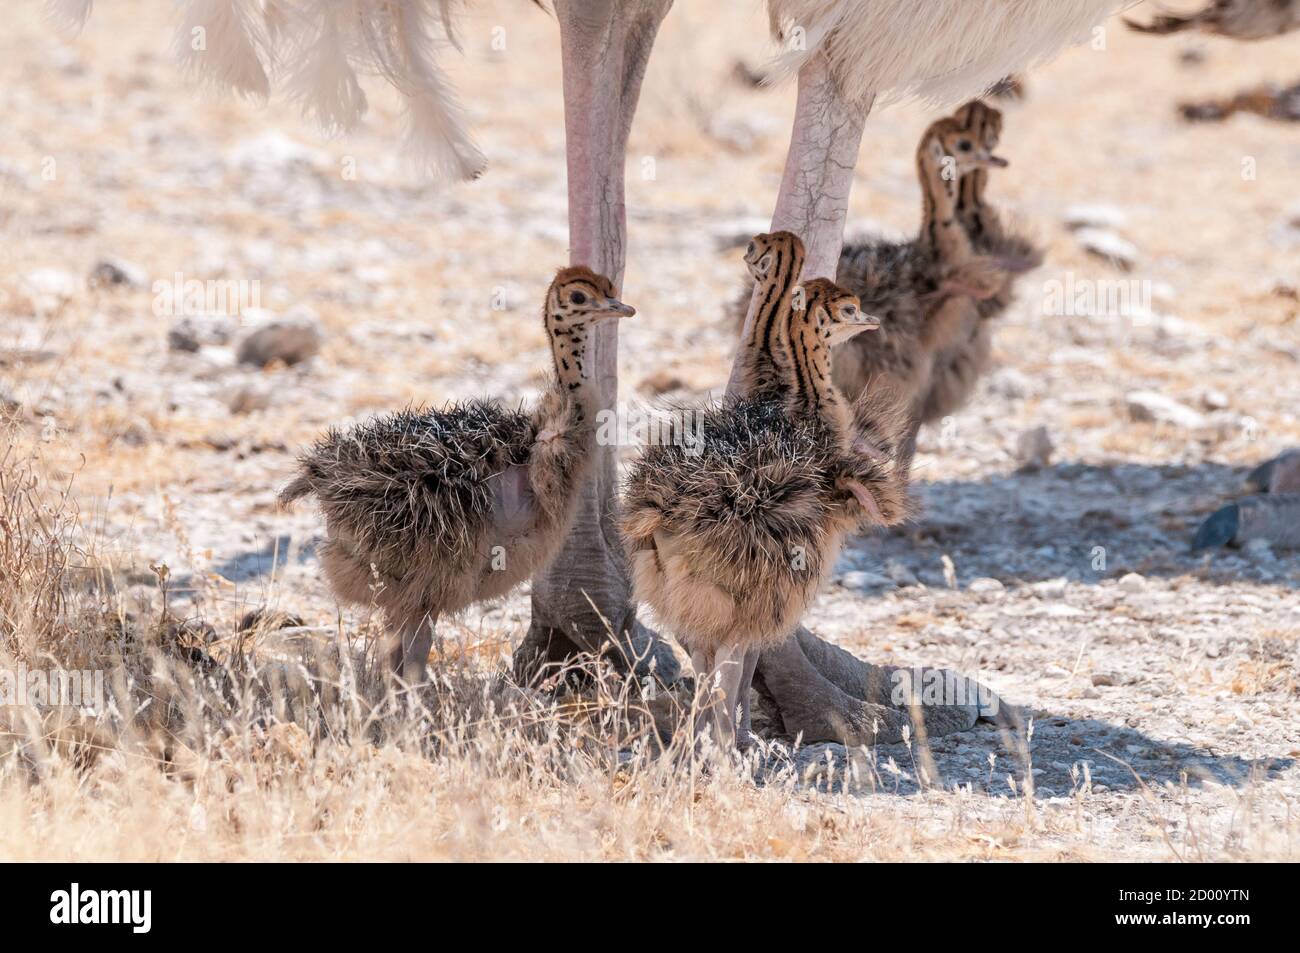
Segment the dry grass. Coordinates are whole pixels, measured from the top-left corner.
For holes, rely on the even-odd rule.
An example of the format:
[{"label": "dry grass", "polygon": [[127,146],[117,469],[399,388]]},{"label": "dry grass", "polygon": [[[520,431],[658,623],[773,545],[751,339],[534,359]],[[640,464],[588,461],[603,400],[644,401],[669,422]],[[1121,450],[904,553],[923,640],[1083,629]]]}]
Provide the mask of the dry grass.
[{"label": "dry grass", "polygon": [[[1294,858],[1300,840],[1291,823],[1276,824],[1277,803],[1253,782],[1232,793],[1231,824],[1140,789],[1153,813],[1119,819],[1097,814],[1089,781],[1081,776],[1072,796],[1041,804],[1010,778],[1003,796],[932,786],[909,798],[895,793],[902,777],[925,777],[928,749],[901,766],[864,749],[844,768],[756,754],[742,764],[693,750],[679,729],[665,746],[655,728],[690,716],[667,699],[638,699],[596,670],[590,689],[554,697],[520,691],[502,675],[500,640],[437,647],[437,683],[419,695],[389,694],[376,672],[373,633],[366,627],[323,634],[270,611],[251,621],[176,619],[166,609],[167,570],[157,566],[163,597],[156,607],[135,606],[114,587],[115,572],[70,501],[66,486],[50,486],[38,458],[10,451],[0,464],[0,667],[104,669],[109,703],[97,714],[41,705],[0,708],[0,829],[24,833],[0,840],[0,859],[142,860],[515,859],[530,861],[696,859],[853,860],[945,859],[1101,860],[1115,855],[1096,845],[1095,829],[1119,824],[1156,856],[1227,859]],[[1270,674],[1253,669],[1239,674],[1249,685]],[[1180,838],[1168,839],[1171,815]],[[990,782],[1005,769],[990,764]]]}]

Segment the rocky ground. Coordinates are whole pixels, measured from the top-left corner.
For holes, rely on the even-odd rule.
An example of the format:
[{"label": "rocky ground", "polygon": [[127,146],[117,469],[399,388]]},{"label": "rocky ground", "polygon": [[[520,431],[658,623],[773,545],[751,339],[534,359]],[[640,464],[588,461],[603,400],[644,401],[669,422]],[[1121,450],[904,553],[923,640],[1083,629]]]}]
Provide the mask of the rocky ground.
[{"label": "rocky ground", "polygon": [[[1048,246],[1048,265],[1027,278],[997,337],[996,367],[967,409],[923,434],[915,484],[922,512],[903,530],[854,544],[807,625],[876,663],[943,665],[971,674],[1035,715],[1032,738],[1011,738],[990,727],[931,741],[933,761],[922,777],[909,746],[878,748],[861,770],[866,808],[923,823],[934,790],[970,787],[961,808],[977,821],[1016,811],[1027,784],[1048,822],[1028,853],[1151,857],[1233,856],[1243,840],[1243,804],[1292,857],[1300,846],[1294,819],[1300,788],[1300,555],[1266,545],[1194,555],[1188,545],[1200,520],[1237,494],[1249,467],[1300,441],[1300,127],[1244,115],[1216,125],[1185,125],[1174,105],[1265,80],[1294,81],[1296,37],[1247,46],[1132,37],[1112,23],[1102,49],[1083,47],[1029,76],[1027,100],[1008,105],[1003,151],[1013,165],[994,179],[993,195]],[[143,603],[159,600],[157,566],[168,566],[169,598],[187,611],[224,618],[267,604],[328,625],[338,617],[313,555],[320,524],[308,509],[283,514],[273,504],[297,448],[327,425],[404,404],[491,392],[524,399],[542,382],[546,357],[535,302],[566,248],[562,129],[554,21],[507,4],[484,6],[466,24],[466,55],[453,70],[493,168],[475,185],[435,189],[403,166],[395,105],[376,90],[372,120],[352,138],[324,140],[281,101],[267,107],[195,95],[174,72],[160,4],[103,4],[80,39],[60,38],[24,0],[0,44],[5,141],[0,150],[0,215],[6,268],[0,278],[0,407],[57,476],[69,477],[123,588]],[[640,312],[625,328],[621,374],[627,403],[705,397],[723,385],[733,336],[723,313],[743,273],[735,240],[764,228],[779,179],[792,94],[746,86],[733,67],[763,61],[762,19],[739,1],[713,10],[675,10],[663,30],[630,149],[628,299]],[[907,105],[871,117],[853,199],[852,232],[910,230],[919,214],[911,151],[932,110]],[[527,624],[527,592],[455,623],[450,631],[506,655]],[[234,316],[183,297],[186,281],[223,282],[248,305]],[[818,749],[803,757],[843,766],[845,753]]]}]

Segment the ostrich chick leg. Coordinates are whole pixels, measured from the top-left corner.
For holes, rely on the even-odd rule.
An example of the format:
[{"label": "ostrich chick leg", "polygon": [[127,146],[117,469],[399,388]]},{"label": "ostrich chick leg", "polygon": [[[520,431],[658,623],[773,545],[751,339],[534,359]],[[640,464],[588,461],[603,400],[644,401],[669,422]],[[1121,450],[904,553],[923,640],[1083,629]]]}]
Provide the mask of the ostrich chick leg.
[{"label": "ostrich chick leg", "polygon": [[[625,260],[626,228],[624,197],[625,149],[644,72],[659,25],[672,0],[555,0],[555,13],[560,28],[565,115],[571,263],[587,265],[621,286]],[[544,677],[549,666],[579,653],[598,654],[612,645],[608,658],[619,668],[673,682],[680,671],[670,648],[636,620],[629,576],[617,530],[616,447],[597,446],[593,469],[580,501],[573,531],[551,566],[533,581],[531,629],[515,653],[515,676],[524,683]],[[618,328],[612,323],[596,329],[588,362],[596,374],[601,410],[613,408],[617,399]]]},{"label": "ostrich chick leg", "polygon": [[696,735],[710,729],[714,741],[722,752],[734,749],[737,736],[737,713],[742,691],[748,692],[748,684],[743,685],[746,652],[737,645],[733,644],[715,650],[692,653],[693,664],[696,668],[697,680],[702,680],[702,685],[697,682],[697,691],[701,696],[701,712],[696,724]]},{"label": "ostrich chick leg", "polygon": [[757,650],[750,650],[745,653],[740,683],[737,689],[739,696],[739,724],[737,736],[737,742],[740,747],[745,747],[752,741],[752,694],[751,687],[761,652]]},{"label": "ostrich chick leg", "polygon": [[397,639],[391,650],[390,669],[409,685],[417,685],[426,682],[427,665],[437,618],[436,614],[423,614],[417,617],[409,619],[397,628]]}]

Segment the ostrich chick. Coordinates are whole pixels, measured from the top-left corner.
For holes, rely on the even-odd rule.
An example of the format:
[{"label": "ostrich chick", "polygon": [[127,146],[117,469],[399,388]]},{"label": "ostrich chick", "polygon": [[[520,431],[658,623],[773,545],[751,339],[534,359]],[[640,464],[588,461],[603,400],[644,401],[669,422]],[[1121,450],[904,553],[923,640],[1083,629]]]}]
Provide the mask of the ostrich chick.
[{"label": "ostrich chick", "polygon": [[409,682],[422,681],[438,616],[505,595],[552,560],[569,530],[593,451],[597,394],[588,347],[593,324],[636,313],[616,298],[611,281],[582,266],[560,269],[547,292],[543,316],[555,367],[555,381],[530,411],[508,409],[495,400],[480,399],[435,410],[410,410],[383,415],[347,430],[331,430],[301,457],[298,476],[280,494],[283,504],[314,493],[326,520],[326,539],[320,552],[325,575],[340,601],[378,604],[396,638],[390,659],[394,672]]},{"label": "ostrich chick", "polygon": [[783,397],[791,380],[791,364],[788,320],[793,298],[806,256],[803,242],[790,231],[759,234],[749,242],[744,259],[753,285],[736,304],[742,325],[752,296],[757,295],[759,300],[752,327],[740,343],[736,360],[737,395],[752,398]]},{"label": "ostrich chick", "polygon": [[[626,482],[622,526],[639,600],[649,603],[690,654],[698,677],[720,688],[697,727],[712,726],[720,746],[735,743],[738,701],[746,724],[752,663],[759,651],[787,639],[827,577],[847,533],[867,518],[891,525],[906,516],[906,488],[892,462],[845,452],[847,414],[830,378],[829,349],[872,325],[854,296],[821,279],[802,288],[803,309],[787,313],[791,361],[784,400],[740,395],[701,413],[701,437],[692,451],[675,440],[648,448],[631,469]],[[814,412],[791,412],[795,404]]]},{"label": "ostrich chick", "polygon": [[970,300],[991,298],[1004,287],[1007,272],[996,258],[977,253],[957,214],[961,178],[974,172],[1007,164],[954,118],[944,118],[929,126],[917,149],[917,168],[924,201],[921,233],[913,240],[902,242],[879,240],[844,247],[839,263],[838,282],[860,297],[864,309],[880,318],[880,331],[857,339],[838,352],[834,364],[835,382],[853,399],[869,387],[887,386],[904,401],[913,417],[918,416],[930,390],[935,356],[954,347],[969,321]]},{"label": "ostrich chick", "polygon": [[[956,306],[966,308],[966,317],[954,345],[936,354],[933,365],[930,388],[921,406],[918,424],[933,422],[955,412],[966,403],[991,359],[992,329],[987,321],[1004,313],[1013,299],[1015,283],[1021,275],[1042,265],[1043,252],[1033,240],[1004,223],[997,211],[986,199],[988,168],[977,168],[961,176],[957,209],[958,218],[976,253],[993,258],[1002,267],[1003,281],[993,295],[978,299],[962,298]],[[1000,111],[979,100],[973,100],[957,111],[953,118],[990,153],[996,149],[1001,137],[1003,118]]]}]

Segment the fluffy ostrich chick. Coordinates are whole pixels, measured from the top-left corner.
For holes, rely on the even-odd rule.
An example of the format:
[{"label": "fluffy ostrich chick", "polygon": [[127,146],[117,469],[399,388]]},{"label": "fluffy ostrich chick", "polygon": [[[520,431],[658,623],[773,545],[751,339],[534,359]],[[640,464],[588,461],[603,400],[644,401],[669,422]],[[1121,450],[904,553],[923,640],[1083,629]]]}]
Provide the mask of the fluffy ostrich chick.
[{"label": "fluffy ostrich chick", "polygon": [[594,324],[636,313],[618,299],[610,280],[584,267],[561,268],[546,293],[543,317],[554,360],[555,379],[531,410],[510,409],[494,399],[478,399],[436,410],[418,409],[382,415],[347,430],[332,429],[301,457],[298,475],[280,494],[283,504],[314,493],[327,525],[320,558],[328,581],[341,602],[379,605],[395,638],[390,659],[394,672],[410,683],[423,679],[437,618],[485,600],[502,597],[550,562],[568,533],[593,453],[597,399],[588,347]]},{"label": "fluffy ostrich chick", "polygon": [[830,349],[875,324],[860,309],[857,298],[821,278],[795,292],[805,307],[790,309],[785,317],[791,359],[783,398],[741,395],[702,412],[702,439],[691,448],[673,440],[647,448],[627,476],[622,524],[638,598],[649,604],[690,654],[698,677],[717,689],[697,727],[712,726],[717,743],[727,748],[737,740],[737,704],[747,705],[753,668],[745,659],[788,638],[828,576],[845,536],[867,518],[890,524],[900,521],[906,513],[905,479],[891,461],[851,453],[853,418],[830,380]]},{"label": "fluffy ostrich chick", "polygon": [[[1038,267],[1043,262],[1043,251],[1032,238],[1007,223],[986,197],[989,169],[982,166],[961,175],[956,213],[975,253],[997,260],[1002,272],[1002,282],[993,295],[979,298],[957,298],[955,306],[967,312],[956,341],[934,356],[929,389],[921,405],[918,424],[934,422],[957,411],[968,401],[980,376],[987,370],[991,359],[992,327],[989,320],[1004,314],[1014,298],[1015,284],[1021,275]],[[1001,140],[1003,113],[978,99],[961,106],[953,118],[991,155]]]}]

